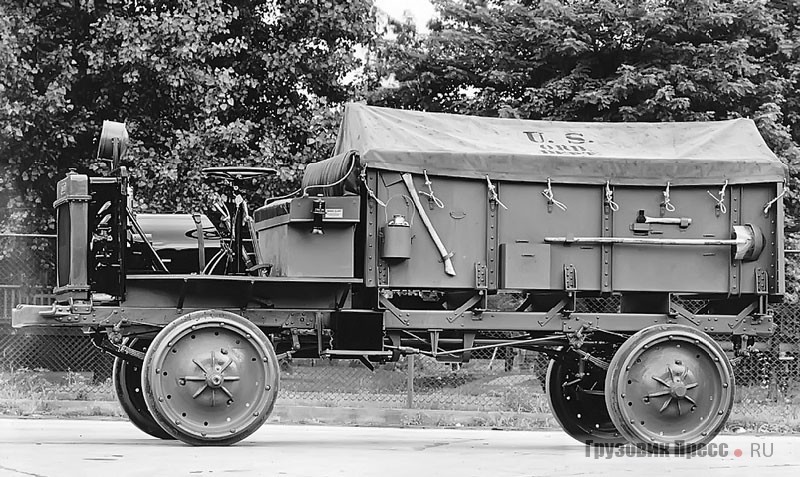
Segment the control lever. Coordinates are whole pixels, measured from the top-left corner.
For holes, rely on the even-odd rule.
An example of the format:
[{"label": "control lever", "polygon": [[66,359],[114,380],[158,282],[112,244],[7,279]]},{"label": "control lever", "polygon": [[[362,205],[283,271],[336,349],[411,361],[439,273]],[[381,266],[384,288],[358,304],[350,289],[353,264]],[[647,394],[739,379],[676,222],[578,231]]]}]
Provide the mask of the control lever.
[{"label": "control lever", "polygon": [[198,213],[193,213],[192,217],[195,224],[197,233],[198,253],[198,269],[201,273],[205,268],[206,264],[205,255],[204,236],[204,232],[203,227],[201,221],[201,215]]},{"label": "control lever", "polygon": [[212,206],[220,213],[221,217],[221,222],[228,228],[228,232],[232,231],[233,228],[231,222],[231,217],[224,203],[219,199],[218,199],[213,202]]}]

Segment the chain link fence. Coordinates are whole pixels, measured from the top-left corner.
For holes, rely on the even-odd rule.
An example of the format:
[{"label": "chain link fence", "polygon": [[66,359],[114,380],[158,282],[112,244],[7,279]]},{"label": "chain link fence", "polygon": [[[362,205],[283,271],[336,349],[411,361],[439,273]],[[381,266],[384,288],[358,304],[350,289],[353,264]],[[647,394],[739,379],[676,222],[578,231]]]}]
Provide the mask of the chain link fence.
[{"label": "chain link fence", "polygon": [[[280,403],[297,405],[521,412],[550,415],[550,410],[543,383],[548,363],[547,356],[536,352],[501,348],[475,352],[469,363],[449,363],[422,356],[403,357],[398,362],[376,365],[373,372],[356,360],[296,359],[282,362]],[[94,348],[88,338],[77,330],[57,329],[11,330],[10,311],[17,303],[49,303],[48,287],[31,286],[24,284],[33,277],[48,281],[52,275],[52,265],[41,265],[42,259],[53,254],[43,239],[0,238],[0,282],[4,303],[0,324],[0,400],[25,398],[87,400],[114,400],[111,378],[113,358]],[[778,331],[765,341],[757,343],[757,350],[749,356],[733,359],[737,383],[736,404],[730,423],[760,430],[800,429],[800,303],[786,303],[772,306]],[[583,299],[578,302],[578,312],[616,312],[619,308],[619,298]],[[19,258],[3,240],[15,241],[14,247],[32,243],[36,246]],[[696,312],[705,303],[698,301],[686,301],[681,305]],[[487,337],[511,339],[514,333],[497,332]],[[730,341],[720,342],[730,351]]]}]

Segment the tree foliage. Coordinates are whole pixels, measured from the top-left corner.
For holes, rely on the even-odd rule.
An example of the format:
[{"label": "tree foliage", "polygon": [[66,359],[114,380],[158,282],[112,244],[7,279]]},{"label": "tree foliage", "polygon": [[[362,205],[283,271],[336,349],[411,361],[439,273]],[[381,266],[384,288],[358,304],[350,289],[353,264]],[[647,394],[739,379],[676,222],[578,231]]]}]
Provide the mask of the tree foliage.
[{"label": "tree foliage", "polygon": [[197,211],[215,187],[201,177],[201,167],[232,164],[274,166],[280,170],[279,180],[263,180],[255,185],[255,195],[292,188],[304,163],[329,155],[341,104],[353,94],[342,78],[360,64],[354,49],[372,42],[375,29],[370,1],[323,0],[105,0],[26,0],[0,5],[0,202],[6,213],[1,227],[16,231],[45,231],[54,228],[51,206],[55,183],[69,167],[84,171],[103,167],[92,160],[102,120],[125,121],[132,137],[128,160],[139,211]]}]

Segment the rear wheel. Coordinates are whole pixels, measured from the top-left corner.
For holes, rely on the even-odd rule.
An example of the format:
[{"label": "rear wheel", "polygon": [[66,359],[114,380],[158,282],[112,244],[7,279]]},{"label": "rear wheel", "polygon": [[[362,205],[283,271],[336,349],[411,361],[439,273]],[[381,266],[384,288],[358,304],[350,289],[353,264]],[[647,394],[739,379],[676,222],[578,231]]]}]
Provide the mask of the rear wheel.
[{"label": "rear wheel", "polygon": [[648,451],[676,453],[692,452],[710,442],[723,427],[733,407],[734,391],[734,378],[731,364],[721,347],[709,335],[692,327],[670,324],[651,326],[638,332],[625,341],[612,360],[606,380],[606,400],[612,420],[621,433],[632,443]]},{"label": "rear wheel", "polygon": [[[141,378],[142,363],[135,359],[127,360],[118,357],[114,359],[112,378],[117,398],[123,410],[129,419],[137,428],[154,437],[161,439],[173,439],[175,438],[160,427],[148,410],[142,391]],[[124,340],[125,345],[138,351],[145,351],[151,340],[137,338]]]},{"label": "rear wheel", "polygon": [[170,323],[156,336],[146,354],[142,382],[148,408],[157,422],[172,436],[192,445],[228,445],[242,440],[260,428],[273,409],[278,392],[279,376],[278,362],[273,347],[262,331],[249,321],[232,313],[215,310],[205,310],[186,315]]},{"label": "rear wheel", "polygon": [[606,371],[585,360],[573,353],[568,352],[560,359],[551,360],[545,377],[547,395],[554,415],[565,432],[576,440],[588,445],[620,445],[626,442],[625,438],[618,432],[607,411],[604,394],[605,378]]}]

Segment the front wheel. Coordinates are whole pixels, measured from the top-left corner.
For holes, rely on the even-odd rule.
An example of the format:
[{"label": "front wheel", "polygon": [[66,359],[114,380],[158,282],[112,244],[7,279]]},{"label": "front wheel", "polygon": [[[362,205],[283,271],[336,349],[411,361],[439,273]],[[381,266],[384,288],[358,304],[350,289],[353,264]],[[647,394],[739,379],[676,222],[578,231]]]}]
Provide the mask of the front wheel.
[{"label": "front wheel", "polygon": [[217,310],[206,310],[187,314],[169,324],[156,336],[146,354],[142,376],[142,385],[147,406],[155,419],[171,436],[193,445],[229,445],[244,439],[262,426],[274,407],[279,385],[279,371],[277,359],[272,345],[262,331],[251,322],[235,314]]}]

